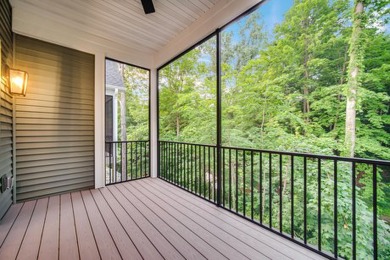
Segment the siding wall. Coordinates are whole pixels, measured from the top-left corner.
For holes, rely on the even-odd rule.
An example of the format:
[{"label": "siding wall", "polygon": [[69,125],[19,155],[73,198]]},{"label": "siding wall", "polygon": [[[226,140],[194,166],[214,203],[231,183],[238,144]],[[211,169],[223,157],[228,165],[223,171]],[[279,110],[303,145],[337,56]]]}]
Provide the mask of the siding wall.
[{"label": "siding wall", "polygon": [[94,187],[94,56],[92,55],[18,35],[16,36],[15,63],[17,68],[28,71],[29,79],[26,97],[16,97],[16,175],[17,197],[18,201],[71,191]]},{"label": "siding wall", "polygon": [[[12,102],[12,97],[8,94],[8,90],[0,78],[0,178],[5,175],[8,176],[12,176],[13,159],[12,152],[12,110],[13,103]],[[2,48],[1,51],[1,60],[2,68],[1,66],[2,75],[5,75],[5,71],[6,65],[12,67],[13,53],[13,37],[11,27],[11,7],[8,0],[0,0],[0,36]],[[5,193],[0,193],[0,219],[1,219],[12,203],[12,190],[8,189]]]}]

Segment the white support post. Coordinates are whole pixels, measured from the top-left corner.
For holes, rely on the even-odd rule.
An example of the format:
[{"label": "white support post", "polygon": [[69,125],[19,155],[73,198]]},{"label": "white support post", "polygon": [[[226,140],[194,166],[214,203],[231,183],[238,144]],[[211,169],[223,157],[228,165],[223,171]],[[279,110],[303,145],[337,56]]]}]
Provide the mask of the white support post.
[{"label": "white support post", "polygon": [[157,162],[158,158],[157,153],[158,144],[157,135],[158,131],[157,126],[157,76],[157,70],[155,69],[151,69],[150,72],[151,79],[151,83],[150,87],[151,89],[150,94],[151,92],[150,101],[150,131],[151,131],[150,135],[151,157],[151,177],[153,178],[157,178]]},{"label": "white support post", "polygon": [[105,67],[105,55],[102,53],[95,53],[95,105],[94,103],[95,111],[95,151],[95,188],[105,187],[105,120]]}]

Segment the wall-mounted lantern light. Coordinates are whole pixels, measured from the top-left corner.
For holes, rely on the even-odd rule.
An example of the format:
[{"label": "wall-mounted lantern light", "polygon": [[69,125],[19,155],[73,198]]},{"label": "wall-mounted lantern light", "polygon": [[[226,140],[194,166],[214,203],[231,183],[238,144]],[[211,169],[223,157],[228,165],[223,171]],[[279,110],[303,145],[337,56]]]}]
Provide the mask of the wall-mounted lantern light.
[{"label": "wall-mounted lantern light", "polygon": [[13,69],[9,69],[9,85],[11,94],[21,95],[25,96],[26,95],[27,85],[28,76],[27,72],[20,70]]}]

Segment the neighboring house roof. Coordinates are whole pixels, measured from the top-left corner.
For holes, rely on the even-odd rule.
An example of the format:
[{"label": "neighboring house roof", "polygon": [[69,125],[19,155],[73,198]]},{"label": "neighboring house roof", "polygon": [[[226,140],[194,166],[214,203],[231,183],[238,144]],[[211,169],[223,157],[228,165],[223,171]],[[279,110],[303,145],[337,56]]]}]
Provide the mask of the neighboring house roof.
[{"label": "neighboring house roof", "polygon": [[120,71],[120,64],[117,62],[109,60],[106,60],[106,83],[107,87],[121,89],[119,90],[124,90],[125,88],[123,77]]}]

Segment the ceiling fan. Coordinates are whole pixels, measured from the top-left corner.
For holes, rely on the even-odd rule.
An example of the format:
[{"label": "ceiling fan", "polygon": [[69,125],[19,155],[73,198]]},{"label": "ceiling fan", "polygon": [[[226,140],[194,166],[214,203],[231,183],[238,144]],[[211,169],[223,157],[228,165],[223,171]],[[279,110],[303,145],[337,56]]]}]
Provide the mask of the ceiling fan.
[{"label": "ceiling fan", "polygon": [[154,7],[153,2],[152,0],[141,0],[142,4],[145,14],[147,14],[154,13],[155,11]]}]

